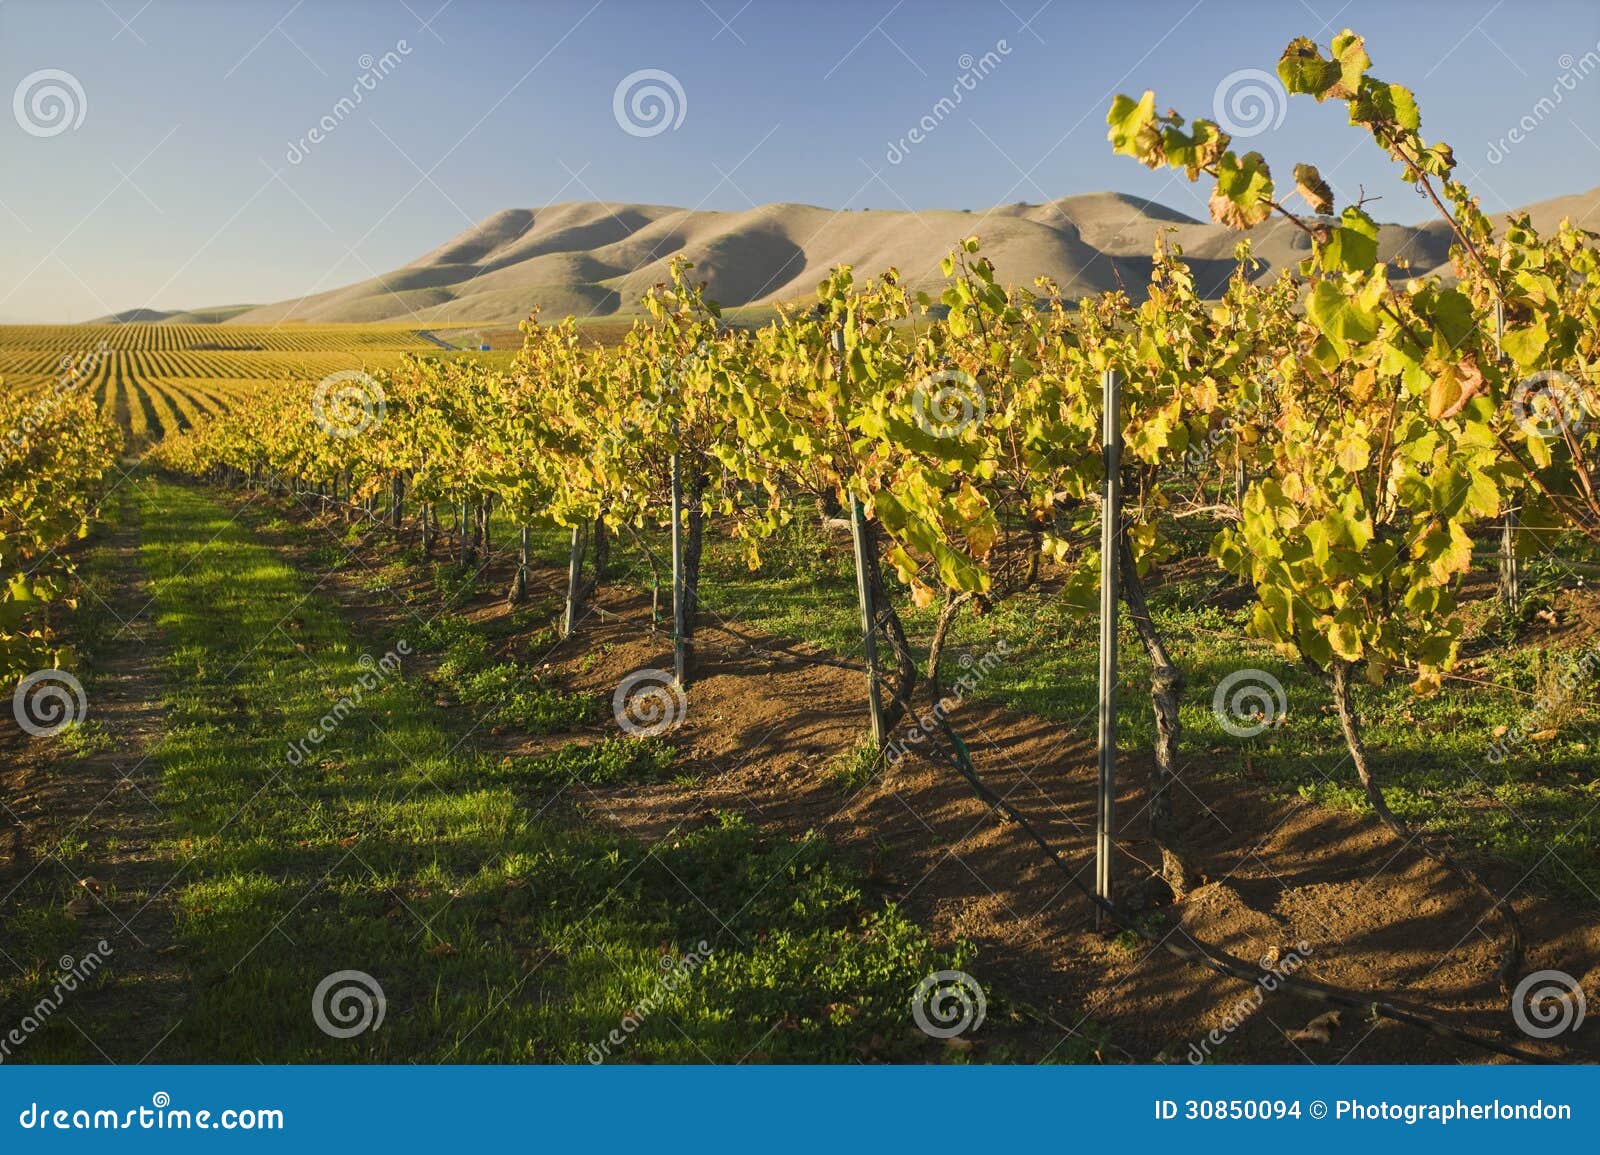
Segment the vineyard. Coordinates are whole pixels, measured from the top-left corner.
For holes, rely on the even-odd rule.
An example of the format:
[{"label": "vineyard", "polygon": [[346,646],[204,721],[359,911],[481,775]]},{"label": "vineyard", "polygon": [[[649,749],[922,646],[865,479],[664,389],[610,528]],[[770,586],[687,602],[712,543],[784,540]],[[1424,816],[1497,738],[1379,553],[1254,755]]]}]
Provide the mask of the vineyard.
[{"label": "vineyard", "polygon": [[[450,355],[413,327],[145,325],[0,328],[8,457],[0,474],[0,654],[26,723],[5,788],[13,850],[0,861],[8,951],[29,962],[0,979],[0,1003],[22,1002],[90,926],[116,940],[107,983],[76,1007],[93,1031],[54,1024],[30,1045],[36,1058],[94,1059],[83,1037],[197,1061],[1036,1061],[1073,1062],[1596,1061],[1596,1035],[1576,1031],[1600,970],[1600,805],[1592,744],[1600,686],[1600,393],[1600,245],[1592,232],[1490,221],[1404,87],[1376,78],[1363,40],[1290,43],[1276,73],[1297,98],[1337,105],[1452,230],[1454,277],[1423,277],[1379,256],[1379,226],[1364,202],[1339,204],[1314,163],[1282,179],[1214,122],[1159,111],[1155,92],[1116,97],[1106,117],[1114,153],[1206,186],[1214,219],[1239,231],[1235,273],[1220,297],[1203,296],[1182,250],[1158,234],[1144,291],[1066,300],[1054,284],[1008,285],[975,235],[954,242],[937,292],[909,290],[900,271],[831,270],[814,295],[761,324],[728,324],[687,261],[675,259],[618,341],[533,313],[516,355]],[[1250,231],[1272,218],[1305,234],[1302,265],[1260,277]],[[332,1029],[303,1005],[352,971]]]},{"label": "vineyard", "polygon": [[12,395],[29,395],[64,386],[90,399],[104,417],[122,429],[129,453],[145,450],[168,434],[189,428],[202,419],[228,411],[274,383],[319,378],[341,370],[386,369],[399,366],[406,356],[439,349],[408,326],[297,326],[289,329],[267,327],[129,323],[62,326],[0,326],[0,378]]}]

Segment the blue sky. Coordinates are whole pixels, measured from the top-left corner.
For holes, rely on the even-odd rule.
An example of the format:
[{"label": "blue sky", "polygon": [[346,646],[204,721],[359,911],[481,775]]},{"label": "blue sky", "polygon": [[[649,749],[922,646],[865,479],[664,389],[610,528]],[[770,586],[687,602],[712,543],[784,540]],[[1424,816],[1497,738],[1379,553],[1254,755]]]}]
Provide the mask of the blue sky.
[{"label": "blue sky", "polygon": [[[1108,153],[1103,118],[1111,93],[1155,87],[1160,104],[1211,117],[1219,82],[1242,69],[1271,69],[1288,38],[1354,28],[1366,35],[1376,74],[1417,89],[1428,134],[1449,141],[1491,210],[1600,186],[1600,70],[1573,80],[1588,52],[1600,55],[1600,7],[1592,2],[1462,0],[1448,4],[1322,0],[1146,2],[843,0],[549,0],[207,0],[0,0],[0,96],[12,96],[12,115],[0,117],[0,321],[83,320],[112,310],[273,300],[348,283],[407,262],[494,210],[572,200],[637,201],[734,211],[777,200],[850,208],[972,208],[1107,189],[1139,193],[1204,216],[1196,191]],[[1298,98],[1253,141],[1285,176],[1295,160],[1315,161],[1344,196],[1364,186],[1384,219],[1417,221],[1425,210],[1336,109]],[[613,113],[620,81],[645,68],[671,74],[683,91],[681,123],[652,136],[627,133]],[[887,155],[986,52],[999,62],[896,164]],[[63,132],[26,99],[52,82],[41,70],[67,72],[83,93]],[[327,116],[336,126],[291,162],[291,146]],[[1554,110],[1535,111],[1566,74],[1572,82]],[[388,54],[394,65],[374,81],[368,64]],[[358,107],[335,109],[369,75]],[[1526,117],[1535,124],[1519,143],[1506,137]]]}]

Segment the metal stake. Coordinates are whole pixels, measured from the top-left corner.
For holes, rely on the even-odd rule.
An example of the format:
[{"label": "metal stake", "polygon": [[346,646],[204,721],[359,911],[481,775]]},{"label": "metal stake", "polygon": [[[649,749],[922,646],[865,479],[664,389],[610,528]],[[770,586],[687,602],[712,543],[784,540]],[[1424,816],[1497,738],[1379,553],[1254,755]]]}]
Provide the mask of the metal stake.
[{"label": "metal stake", "polygon": [[[1102,441],[1104,476],[1101,547],[1100,649],[1098,731],[1098,787],[1096,833],[1096,894],[1109,903],[1113,896],[1113,875],[1117,722],[1118,568],[1121,527],[1120,459],[1121,453],[1120,402],[1122,380],[1117,370],[1107,370],[1103,379],[1103,418]],[[1096,923],[1099,928],[1106,920],[1105,913],[1097,908]]]},{"label": "metal stake", "polygon": [[677,686],[687,686],[687,663],[686,640],[687,626],[685,589],[683,499],[680,456],[675,452],[671,457],[671,548],[673,623],[674,673]]},{"label": "metal stake", "polygon": [[885,744],[885,721],[879,677],[873,593],[868,575],[869,551],[872,547],[862,501],[852,496],[850,505],[852,538],[865,662],[872,740],[876,751],[883,751]]},{"label": "metal stake", "polygon": [[573,525],[571,533],[571,548],[569,560],[569,574],[565,616],[563,626],[563,637],[571,637],[575,631],[578,619],[582,562],[584,546],[582,523]]}]

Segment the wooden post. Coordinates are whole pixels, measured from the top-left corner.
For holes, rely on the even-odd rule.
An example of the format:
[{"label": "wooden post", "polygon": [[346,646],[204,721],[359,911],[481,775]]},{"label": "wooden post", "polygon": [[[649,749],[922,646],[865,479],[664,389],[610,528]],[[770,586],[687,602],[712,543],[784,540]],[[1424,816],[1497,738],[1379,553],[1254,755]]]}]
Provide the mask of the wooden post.
[{"label": "wooden post", "polygon": [[677,685],[682,688],[687,685],[688,672],[686,601],[685,597],[683,499],[680,456],[675,452],[671,458],[671,537],[671,568],[673,619],[674,672]]},{"label": "wooden post", "polygon": [[1504,512],[1501,536],[1500,577],[1501,594],[1513,618],[1518,611],[1520,603],[1520,569],[1516,546],[1516,534],[1518,522],[1518,510],[1514,506]]},{"label": "wooden post", "polygon": [[571,637],[574,633],[578,622],[581,587],[581,576],[584,547],[584,534],[582,523],[573,525],[571,533],[571,548],[569,558],[569,574],[565,614],[563,626],[563,637]]},{"label": "wooden post", "polygon": [[524,523],[520,528],[520,536],[518,560],[508,598],[509,602],[514,605],[519,604],[525,600],[527,591],[527,580],[531,548],[530,541],[530,528]]},{"label": "wooden post", "polygon": [[[1104,473],[1101,548],[1100,656],[1098,728],[1098,776],[1096,838],[1096,895],[1109,902],[1113,900],[1113,876],[1117,723],[1118,563],[1121,528],[1120,464],[1121,452],[1120,406],[1121,376],[1116,370],[1107,370],[1103,379],[1103,417],[1102,444]],[[1107,916],[1097,907],[1096,926],[1103,926]]]},{"label": "wooden post", "polygon": [[392,478],[390,519],[392,528],[397,532],[401,529],[403,516],[404,480],[400,473],[396,473]]}]

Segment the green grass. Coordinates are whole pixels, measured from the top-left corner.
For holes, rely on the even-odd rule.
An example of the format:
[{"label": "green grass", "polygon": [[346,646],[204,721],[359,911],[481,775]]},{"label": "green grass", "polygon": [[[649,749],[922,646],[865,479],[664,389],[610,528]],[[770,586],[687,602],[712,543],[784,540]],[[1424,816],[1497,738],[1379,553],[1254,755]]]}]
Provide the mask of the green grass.
[{"label": "green grass", "polygon": [[668,777],[676,756],[674,748],[658,738],[634,738],[608,737],[599,742],[589,744],[569,743],[554,753],[533,761],[528,781],[559,786],[574,782],[590,785],[609,785],[621,782],[654,781]]},{"label": "green grass", "polygon": [[460,618],[444,614],[424,625],[424,643],[442,649],[443,657],[433,679],[457,701],[478,711],[488,720],[535,735],[557,732],[596,718],[600,707],[592,696],[567,693],[544,682],[536,673],[514,662],[496,662],[490,656],[488,640]]},{"label": "green grass", "polygon": [[70,724],[58,736],[58,740],[63,749],[76,756],[83,757],[109,750],[114,747],[114,741],[101,723],[93,718]]},{"label": "green grass", "polygon": [[[821,839],[770,838],[734,815],[651,848],[604,832],[535,817],[538,796],[566,780],[602,782],[667,773],[671,755],[660,745],[615,739],[508,764],[476,752],[461,738],[472,719],[438,706],[410,669],[353,693],[389,640],[363,641],[331,602],[222,507],[194,490],[158,484],[145,520],[143,559],[157,590],[155,612],[168,643],[169,728],[154,750],[171,835],[159,848],[174,870],[178,941],[192,989],[158,1057],[174,1060],[586,1062],[635,1007],[651,1008],[609,1061],[936,1059],[947,1053],[910,1030],[909,995],[927,972],[968,962],[967,950],[941,954],[894,908],[873,897]],[[323,977],[347,969],[372,975],[388,999],[382,1028],[347,1039],[329,1038],[312,1019],[312,994]],[[54,909],[39,907],[6,932],[31,957],[63,940]],[[289,745],[337,713],[337,724],[300,759],[288,757]],[[73,1056],[70,1028],[56,1022],[40,1055]],[[689,952],[701,957],[685,979],[664,992],[661,976]],[[4,989],[25,999],[27,979]]]}]

